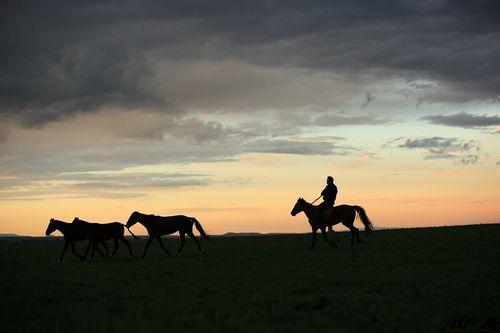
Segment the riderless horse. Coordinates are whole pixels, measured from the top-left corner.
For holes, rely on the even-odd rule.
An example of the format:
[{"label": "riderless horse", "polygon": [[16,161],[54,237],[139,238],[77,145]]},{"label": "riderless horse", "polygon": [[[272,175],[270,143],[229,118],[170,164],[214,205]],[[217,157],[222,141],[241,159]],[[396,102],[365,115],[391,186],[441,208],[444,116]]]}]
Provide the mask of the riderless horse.
[{"label": "riderless horse", "polygon": [[[90,242],[85,253],[84,258],[86,258],[91,245],[92,249],[89,260],[93,259],[95,251],[98,250],[98,244],[108,240],[114,239],[114,248],[111,254],[112,256],[115,255],[119,247],[119,241],[123,242],[126,245],[131,256],[136,257],[136,256],[131,247],[130,243],[124,236],[124,229],[125,225],[119,222],[114,222],[102,224],[100,223],[93,223],[82,220],[77,217],[75,217],[72,224],[76,225],[85,224],[89,224],[93,226],[93,229],[89,237]],[[127,229],[130,233],[135,239],[140,239],[132,233],[127,226]]]},{"label": "riderless horse", "polygon": [[[69,246],[71,246],[72,251],[80,260],[85,261],[85,256],[81,256],[76,252],[75,247],[75,242],[89,239],[95,227],[88,223],[83,223],[76,225],[66,222],[58,220],[51,218],[45,233],[47,236],[57,230],[63,234],[65,242],[63,250],[58,262],[62,262],[64,256]],[[104,247],[106,251],[106,256],[108,256],[108,249],[106,243],[102,242],[101,243]],[[104,257],[104,255],[96,246],[96,251],[102,256]],[[89,245],[90,247],[90,240]]]},{"label": "riderless horse", "polygon": [[320,229],[325,240],[333,246],[337,246],[335,242],[327,239],[326,228],[341,223],[351,230],[351,246],[354,245],[355,238],[359,244],[363,242],[359,239],[359,229],[354,226],[354,222],[357,212],[361,220],[364,225],[366,234],[370,234],[373,230],[373,226],[365,211],[362,207],[355,205],[342,205],[336,206],[330,209],[326,209],[323,213],[323,218],[318,220],[322,222],[315,223],[316,206],[309,203],[302,198],[299,198],[296,203],[291,212],[291,215],[294,216],[303,211],[308,218],[312,231],[312,243],[310,249],[314,249],[317,232],[318,229]]},{"label": "riderless horse", "polygon": [[208,240],[209,238],[199,222],[195,218],[182,215],[170,216],[160,216],[143,214],[136,211],[134,211],[129,218],[125,226],[129,228],[138,222],[141,224],[147,229],[149,236],[143,253],[140,259],[144,258],[149,247],[153,240],[156,239],[160,246],[167,255],[171,257],[170,252],[165,248],[161,239],[162,235],[172,234],[178,231],[179,233],[181,243],[176,255],[177,257],[179,255],[185,243],[185,234],[189,235],[195,242],[200,252],[204,253],[198,240],[193,231],[193,224],[199,232],[202,239]]}]

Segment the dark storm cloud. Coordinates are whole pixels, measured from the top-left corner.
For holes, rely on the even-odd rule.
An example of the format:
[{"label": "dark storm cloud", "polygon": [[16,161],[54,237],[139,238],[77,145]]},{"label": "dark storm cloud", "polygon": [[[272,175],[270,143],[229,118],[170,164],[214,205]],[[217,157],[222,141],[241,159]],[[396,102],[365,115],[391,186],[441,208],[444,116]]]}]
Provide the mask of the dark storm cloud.
[{"label": "dark storm cloud", "polygon": [[499,94],[500,78],[500,3],[496,1],[313,1],[298,1],[122,1],[118,2],[90,1],[44,1],[2,2],[0,9],[2,16],[0,35],[0,114],[18,118],[25,126],[35,126],[79,112],[94,111],[108,105],[118,105],[124,108],[137,108],[163,110],[175,96],[162,96],[152,79],[158,62],[179,59],[186,61],[233,59],[267,68],[279,67],[300,68],[345,74],[349,77],[401,78],[410,80],[424,78],[438,81],[449,89],[448,94],[437,94],[431,98],[461,101],[482,98],[493,98]]},{"label": "dark storm cloud", "polygon": [[429,121],[431,123],[441,125],[459,127],[470,128],[481,127],[496,126],[500,125],[500,118],[496,115],[491,116],[485,115],[476,115],[463,112],[457,114],[447,115],[435,115],[422,117],[421,119]]},{"label": "dark storm cloud", "polygon": [[478,161],[479,157],[480,146],[473,140],[465,140],[457,138],[446,138],[434,136],[436,137],[420,138],[397,138],[391,141],[386,145],[389,147],[396,143],[398,148],[403,148],[411,150],[419,149],[426,151],[425,160],[444,159],[448,159],[452,160],[457,164],[465,165],[474,164]]}]

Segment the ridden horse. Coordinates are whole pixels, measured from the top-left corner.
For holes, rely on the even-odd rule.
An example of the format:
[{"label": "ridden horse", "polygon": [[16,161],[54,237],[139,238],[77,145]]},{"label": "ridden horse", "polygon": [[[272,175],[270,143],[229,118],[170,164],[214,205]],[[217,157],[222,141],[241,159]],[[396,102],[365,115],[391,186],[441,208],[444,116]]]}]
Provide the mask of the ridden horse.
[{"label": "ridden horse", "polygon": [[[75,217],[72,223],[74,225],[89,224],[93,226],[93,229],[89,237],[90,242],[85,253],[84,258],[86,258],[91,245],[92,249],[89,260],[93,259],[95,251],[98,250],[98,244],[111,239],[115,240],[114,241],[114,248],[111,256],[115,255],[118,249],[119,245],[118,241],[122,241],[127,247],[131,256],[136,257],[136,256],[132,249],[129,241],[125,239],[124,234],[124,229],[125,225],[119,222],[114,222],[102,224],[98,223],[93,223],[82,220],[77,217]],[[135,239],[140,239],[132,233],[127,226],[127,229]]]},{"label": "ridden horse", "polygon": [[[78,225],[74,225],[70,223],[58,220],[51,218],[45,233],[47,236],[57,230],[63,234],[65,242],[63,250],[58,262],[62,262],[64,256],[67,250],[68,246],[71,246],[72,251],[81,261],[85,261],[85,256],[81,256],[76,252],[75,247],[75,242],[89,239],[92,233],[93,229],[92,225],[83,223]],[[108,249],[106,243],[102,242],[101,243],[104,247],[106,251],[106,256],[108,256]],[[96,249],[99,254],[104,257],[104,255],[97,247]],[[90,240],[89,245],[90,247]]]},{"label": "ridden horse", "polygon": [[195,242],[200,252],[204,253],[198,240],[193,231],[193,223],[203,239],[209,240],[209,238],[199,222],[195,218],[182,215],[170,216],[160,216],[143,214],[136,211],[134,211],[129,218],[125,226],[129,228],[138,222],[144,226],[147,229],[149,236],[143,253],[141,259],[145,257],[148,248],[154,239],[156,239],[160,246],[167,255],[171,257],[170,252],[165,248],[161,239],[162,235],[172,234],[178,231],[179,233],[181,243],[176,255],[177,257],[179,255],[185,243],[185,234],[189,235]]},{"label": "ridden horse", "polygon": [[301,198],[299,198],[296,203],[291,212],[291,215],[294,216],[303,211],[309,220],[309,223],[312,229],[312,243],[310,249],[314,249],[315,241],[318,229],[320,229],[325,240],[333,246],[337,246],[334,242],[327,239],[326,228],[341,223],[351,230],[351,246],[354,245],[355,238],[359,244],[363,242],[359,239],[359,229],[354,226],[356,211],[365,227],[366,234],[370,234],[373,230],[373,226],[365,211],[362,207],[354,205],[339,205],[325,211],[324,210],[322,222],[315,224],[314,217],[317,207]]}]

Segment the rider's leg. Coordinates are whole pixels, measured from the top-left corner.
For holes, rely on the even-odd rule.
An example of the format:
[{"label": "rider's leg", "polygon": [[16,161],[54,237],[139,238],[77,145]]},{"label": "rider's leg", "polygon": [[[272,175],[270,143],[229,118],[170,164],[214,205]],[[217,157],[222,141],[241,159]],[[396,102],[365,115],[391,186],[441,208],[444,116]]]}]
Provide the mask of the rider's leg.
[{"label": "rider's leg", "polygon": [[317,225],[321,224],[323,217],[323,212],[325,208],[326,205],[325,202],[323,202],[317,206],[315,211],[315,215],[313,220],[313,224],[316,225]]}]

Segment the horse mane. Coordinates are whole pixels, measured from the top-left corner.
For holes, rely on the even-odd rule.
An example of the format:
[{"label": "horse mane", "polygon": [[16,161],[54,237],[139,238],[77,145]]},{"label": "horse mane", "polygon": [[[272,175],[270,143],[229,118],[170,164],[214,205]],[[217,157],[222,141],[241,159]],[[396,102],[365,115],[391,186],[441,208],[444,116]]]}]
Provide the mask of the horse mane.
[{"label": "horse mane", "polygon": [[51,217],[50,222],[63,223],[69,223],[61,220],[59,220],[52,218]]},{"label": "horse mane", "polygon": [[87,221],[86,221],[79,218],[80,217],[74,217],[76,218],[72,221],[76,221],[75,220],[79,222],[90,223],[92,223]]}]

